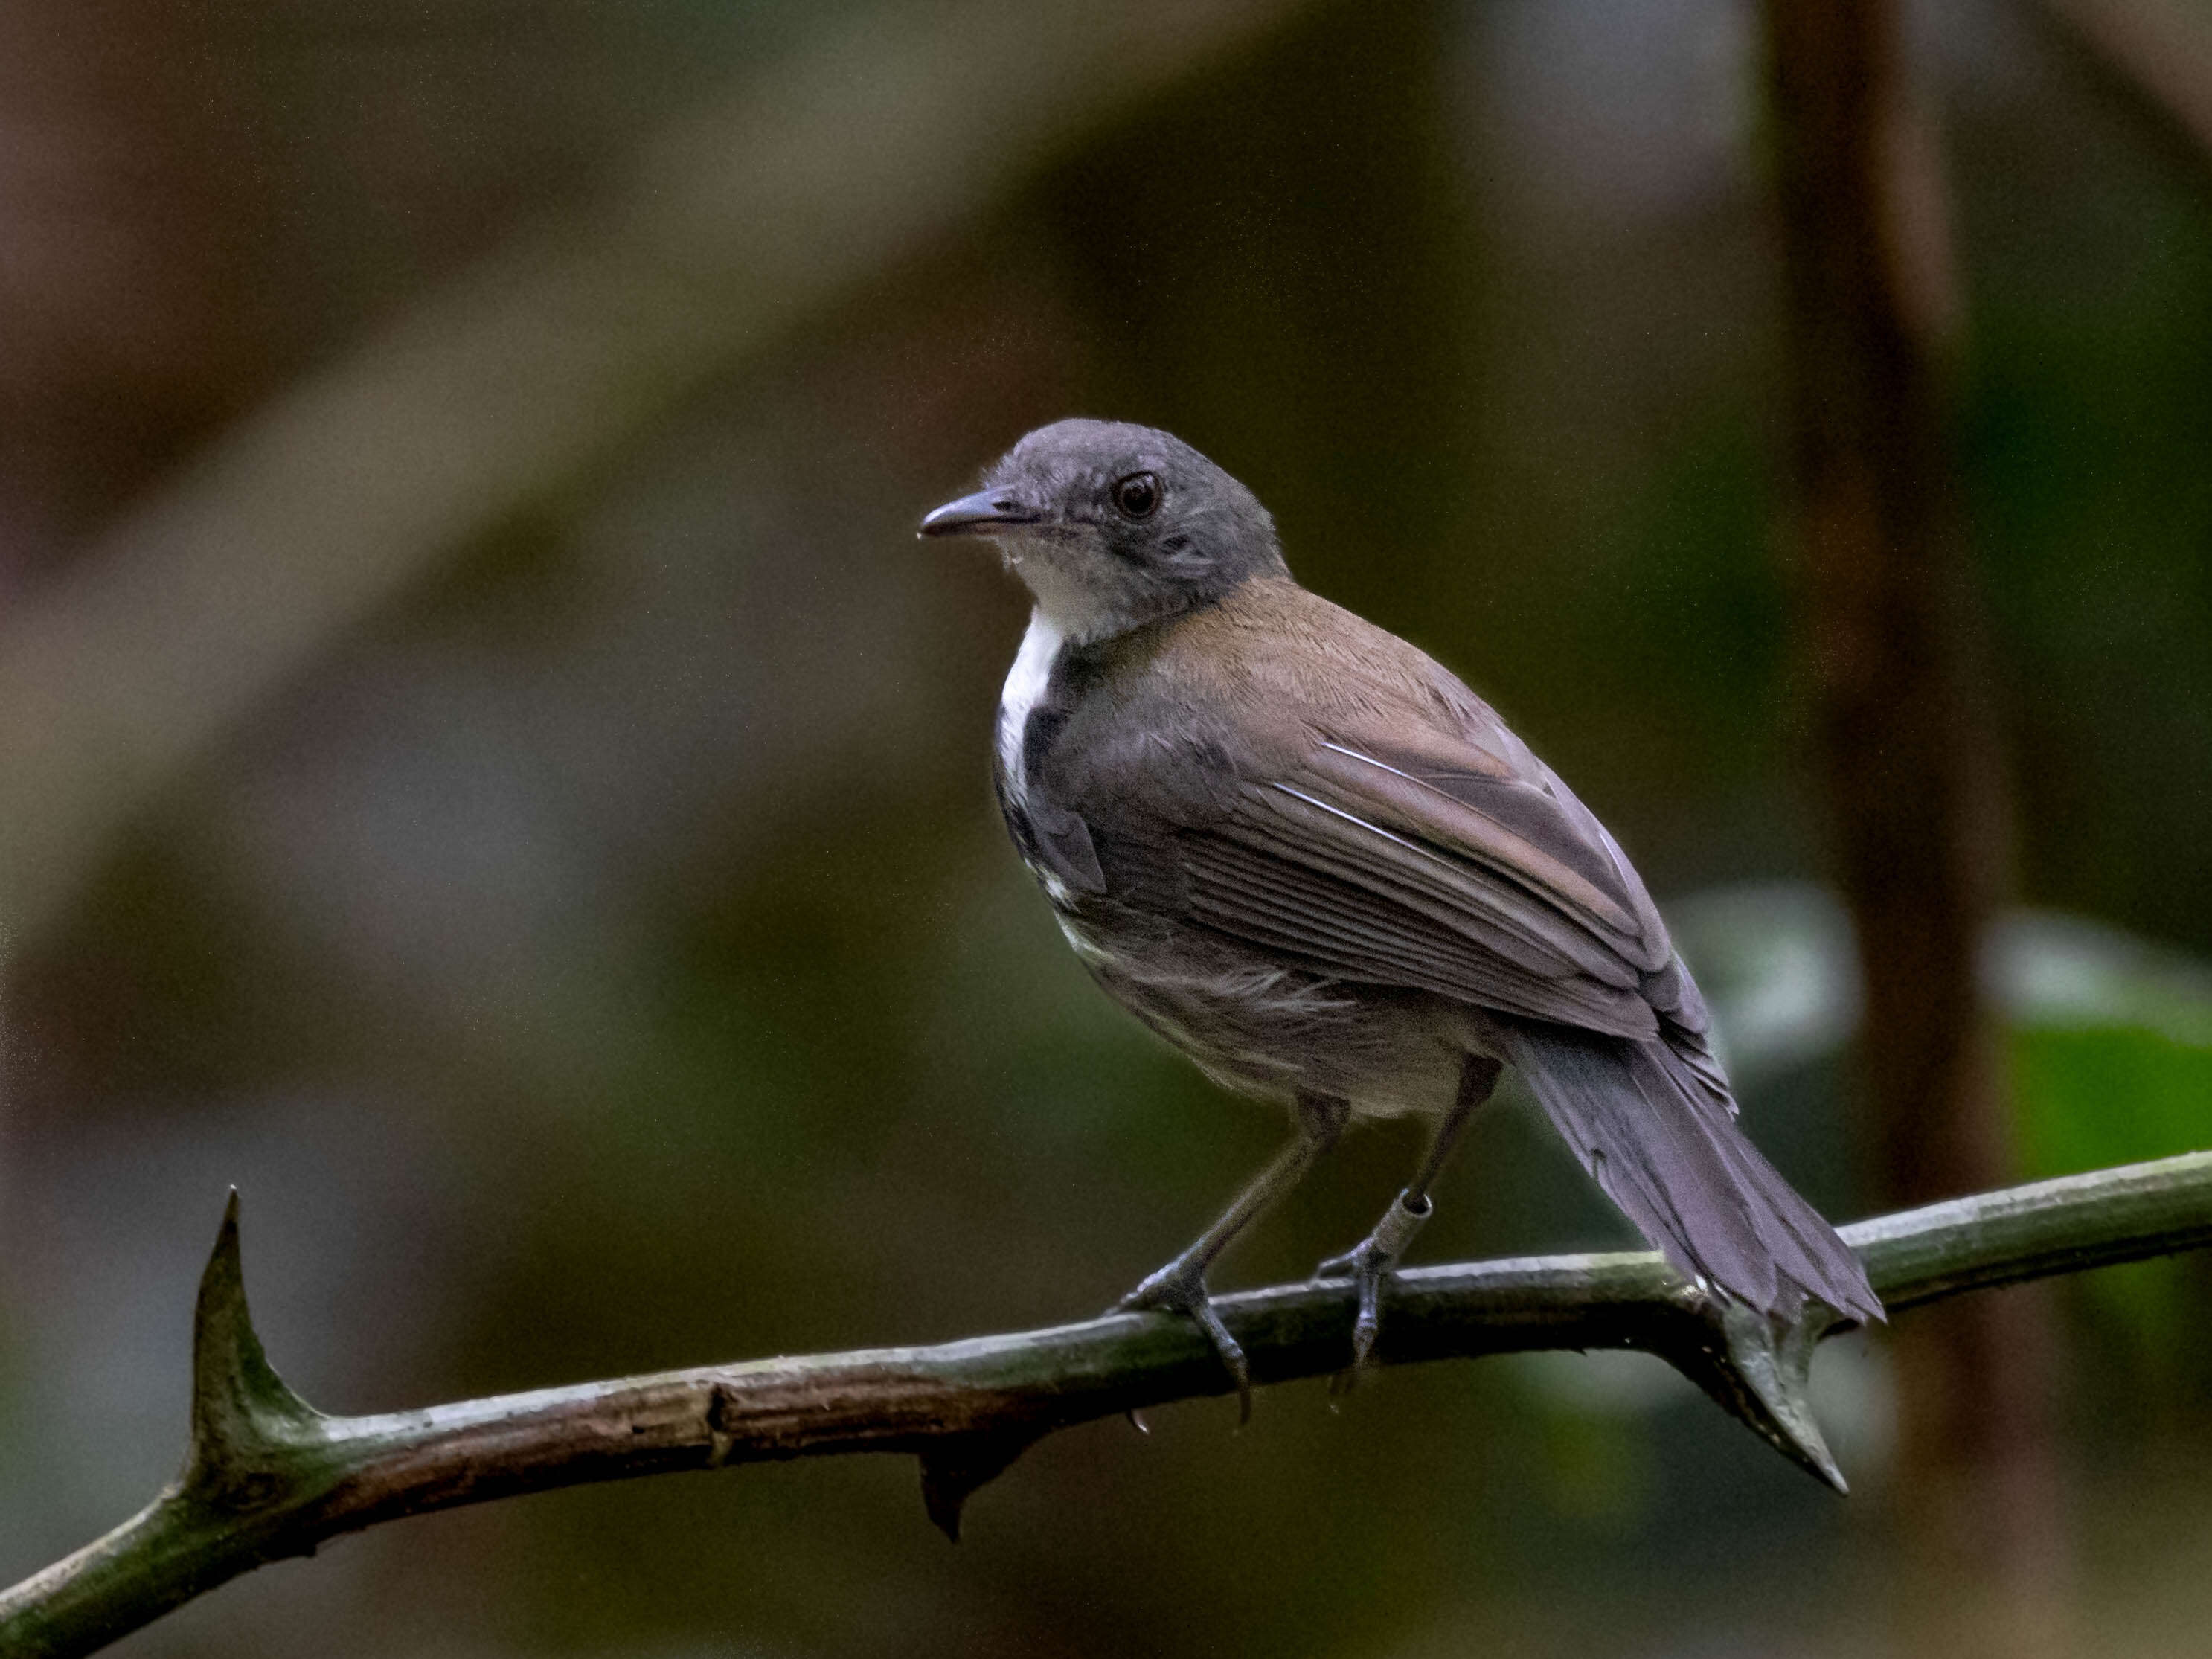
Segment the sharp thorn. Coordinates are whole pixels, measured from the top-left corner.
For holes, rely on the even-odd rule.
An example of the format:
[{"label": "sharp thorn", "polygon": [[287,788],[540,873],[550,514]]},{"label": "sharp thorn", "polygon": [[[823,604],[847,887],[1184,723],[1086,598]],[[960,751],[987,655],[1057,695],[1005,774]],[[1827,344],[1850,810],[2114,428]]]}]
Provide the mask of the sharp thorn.
[{"label": "sharp thorn", "polygon": [[253,1328],[243,1280],[239,1193],[231,1188],[217,1237],[200,1282],[194,1316],[192,1438],[194,1463],[211,1471],[250,1460],[257,1450],[284,1439],[319,1416],[275,1371]]},{"label": "sharp thorn", "polygon": [[1698,1310],[1701,1338],[1686,1347],[1666,1349],[1666,1357],[1721,1405],[1796,1465],[1841,1494],[1848,1486],[1822,1435],[1808,1395],[1811,1357],[1819,1342],[1834,1326],[1834,1316],[1820,1304],[1808,1303],[1794,1317],[1777,1319],[1732,1299],[1706,1298]]},{"label": "sharp thorn", "polygon": [[981,1431],[949,1437],[920,1455],[923,1500],[928,1518],[953,1544],[959,1542],[965,1504],[972,1495],[1010,1467],[1037,1437],[1037,1431]]}]

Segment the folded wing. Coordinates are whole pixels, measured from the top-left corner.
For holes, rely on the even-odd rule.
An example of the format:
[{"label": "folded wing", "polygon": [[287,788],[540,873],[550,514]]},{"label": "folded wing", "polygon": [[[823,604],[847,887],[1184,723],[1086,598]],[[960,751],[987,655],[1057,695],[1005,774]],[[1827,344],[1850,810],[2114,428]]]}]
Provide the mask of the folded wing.
[{"label": "folded wing", "polygon": [[1352,731],[1320,734],[1266,775],[1242,777],[1219,814],[1176,838],[1194,920],[1298,957],[1340,976],[1425,989],[1498,1011],[1620,1036],[1676,1040],[1702,1057],[1707,1017],[1646,892],[1609,836],[1571,793],[1499,726],[1481,742],[1436,733],[1383,738]]},{"label": "folded wing", "polygon": [[1494,1012],[1511,1057],[1565,1139],[1607,1194],[1677,1267],[1769,1313],[1790,1315],[1808,1295],[1855,1318],[1880,1318],[1880,1305],[1850,1249],[1735,1127],[1735,1103],[1708,1041],[1708,1013],[1638,877],[1596,818],[1500,724],[1471,724],[1464,735],[1321,732],[1261,775],[1241,775],[1212,811],[1170,837],[1188,918],[1347,980],[1424,989]]}]

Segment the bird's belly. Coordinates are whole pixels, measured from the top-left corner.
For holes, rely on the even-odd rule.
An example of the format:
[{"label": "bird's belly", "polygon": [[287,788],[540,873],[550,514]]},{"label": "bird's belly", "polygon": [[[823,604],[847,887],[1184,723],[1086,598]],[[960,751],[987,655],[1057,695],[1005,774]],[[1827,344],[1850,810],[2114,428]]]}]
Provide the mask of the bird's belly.
[{"label": "bird's belly", "polygon": [[1056,905],[1062,933],[1103,988],[1139,1019],[1189,1057],[1214,1081],[1237,1092],[1287,1103],[1301,1094],[1340,1097],[1362,1118],[1442,1114],[1456,1097],[1462,1055],[1475,1043],[1461,1011],[1428,994],[1339,981],[1292,969],[1206,930],[1180,927],[1122,929]]}]

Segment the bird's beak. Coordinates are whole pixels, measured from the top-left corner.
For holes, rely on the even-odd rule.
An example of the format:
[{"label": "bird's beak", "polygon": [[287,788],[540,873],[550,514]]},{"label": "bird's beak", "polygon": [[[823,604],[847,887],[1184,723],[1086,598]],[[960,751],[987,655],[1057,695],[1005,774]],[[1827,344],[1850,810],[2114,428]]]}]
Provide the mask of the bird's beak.
[{"label": "bird's beak", "polygon": [[1037,523],[1042,515],[1013,495],[1003,489],[981,491],[944,504],[927,514],[920,523],[917,534],[927,537],[971,534],[989,535],[1004,527]]}]

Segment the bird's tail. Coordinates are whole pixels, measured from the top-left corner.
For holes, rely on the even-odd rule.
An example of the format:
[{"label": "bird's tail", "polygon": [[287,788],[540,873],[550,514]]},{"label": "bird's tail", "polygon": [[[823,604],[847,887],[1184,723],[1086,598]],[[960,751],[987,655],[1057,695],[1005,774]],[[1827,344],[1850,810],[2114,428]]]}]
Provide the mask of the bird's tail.
[{"label": "bird's tail", "polygon": [[1859,1321],[1880,1320],[1883,1312],[1857,1258],[1828,1224],[1790,1187],[1737,1127],[1729,1097],[1664,1042],[1607,1036],[1556,1025],[1525,1023],[1514,1028],[1512,1056],[1553,1123],[1607,1194],[1677,1268],[1771,1316],[1794,1316],[1808,1297]]}]

